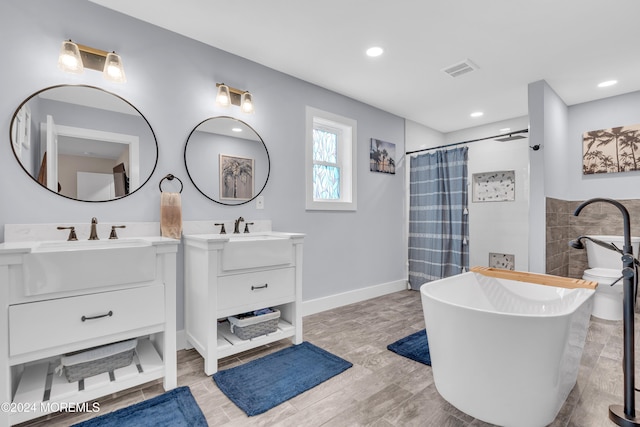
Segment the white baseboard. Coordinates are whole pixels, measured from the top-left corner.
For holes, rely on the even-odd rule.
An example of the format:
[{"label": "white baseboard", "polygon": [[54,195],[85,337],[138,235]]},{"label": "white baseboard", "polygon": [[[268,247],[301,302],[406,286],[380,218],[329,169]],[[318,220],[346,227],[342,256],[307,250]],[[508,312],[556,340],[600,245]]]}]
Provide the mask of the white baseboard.
[{"label": "white baseboard", "polygon": [[185,330],[178,330],[176,333],[176,349],[178,350],[182,350],[186,349],[187,342],[186,339],[186,335]]},{"label": "white baseboard", "polygon": [[[408,289],[407,280],[403,279],[347,292],[302,302],[302,315],[306,316],[347,305],[363,301],[396,292]],[[178,351],[186,348],[186,334],[184,330],[178,330],[176,334],[176,345]]]},{"label": "white baseboard", "polygon": [[407,281],[403,279],[392,282],[377,285],[347,292],[302,302],[302,315],[305,316],[336,308],[346,305],[367,300],[373,298],[400,291],[407,289]]}]

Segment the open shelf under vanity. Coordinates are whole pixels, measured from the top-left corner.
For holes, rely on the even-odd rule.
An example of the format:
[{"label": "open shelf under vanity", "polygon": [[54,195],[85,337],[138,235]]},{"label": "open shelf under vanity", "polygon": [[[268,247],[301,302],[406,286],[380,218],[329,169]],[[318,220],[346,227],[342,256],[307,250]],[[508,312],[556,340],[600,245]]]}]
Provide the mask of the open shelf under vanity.
[{"label": "open shelf under vanity", "polygon": [[14,408],[21,409],[11,414],[11,424],[18,423],[62,409],[71,404],[79,404],[93,400],[105,395],[161,378],[164,374],[164,361],[149,338],[139,339],[134,355],[133,361],[130,365],[74,382],[68,382],[64,374],[60,374],[55,371],[60,362],[59,358],[40,361],[26,365],[22,373],[13,401]]},{"label": "open shelf under vanity", "polygon": [[217,344],[218,358],[223,358],[283,339],[295,336],[295,327],[290,323],[283,320],[278,321],[278,328],[275,332],[262,335],[246,340],[242,340],[231,332],[228,323],[219,323],[217,327]]}]

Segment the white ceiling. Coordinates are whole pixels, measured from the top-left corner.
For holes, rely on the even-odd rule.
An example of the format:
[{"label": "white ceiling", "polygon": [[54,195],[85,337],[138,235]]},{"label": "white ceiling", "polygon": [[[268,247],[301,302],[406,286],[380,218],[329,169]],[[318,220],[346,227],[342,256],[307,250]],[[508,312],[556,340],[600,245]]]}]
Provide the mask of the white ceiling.
[{"label": "white ceiling", "polygon": [[[640,89],[640,0],[321,0],[90,0],[96,3],[181,34],[446,133],[452,131],[527,115],[527,85],[544,78],[568,106]],[[441,69],[469,58],[480,69],[456,78],[449,77]],[[383,47],[386,53],[376,58],[369,58],[363,52],[374,44]],[[600,81],[618,79],[618,85],[603,89],[596,86]],[[483,117],[473,119],[468,115],[475,111],[484,111]]]}]

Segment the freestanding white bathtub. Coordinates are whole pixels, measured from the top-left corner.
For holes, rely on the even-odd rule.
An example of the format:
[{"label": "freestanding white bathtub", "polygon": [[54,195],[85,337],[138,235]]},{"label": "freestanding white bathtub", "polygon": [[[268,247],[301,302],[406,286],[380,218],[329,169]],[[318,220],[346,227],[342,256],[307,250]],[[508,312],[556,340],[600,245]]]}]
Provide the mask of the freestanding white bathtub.
[{"label": "freestanding white bathtub", "polygon": [[538,283],[547,278],[562,279],[584,284],[586,288],[566,288],[492,277],[484,275],[496,269],[479,268],[486,273],[470,272],[424,284],[420,288],[435,385],[442,397],[462,411],[480,420],[501,426],[534,427],[546,426],[553,421],[576,382],[581,357],[592,309],[596,283],[527,273],[510,272],[517,278],[537,276]]}]

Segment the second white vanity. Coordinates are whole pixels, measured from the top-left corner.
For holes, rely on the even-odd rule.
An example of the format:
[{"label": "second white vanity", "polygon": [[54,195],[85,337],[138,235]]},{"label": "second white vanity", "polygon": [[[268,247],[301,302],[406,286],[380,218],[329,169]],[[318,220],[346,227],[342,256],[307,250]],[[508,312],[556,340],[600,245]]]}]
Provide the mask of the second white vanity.
[{"label": "second white vanity", "polygon": [[[303,234],[275,232],[270,231],[245,234],[193,234],[184,236],[185,316],[185,327],[187,344],[194,347],[204,357],[204,369],[208,376],[216,372],[219,359],[285,338],[291,338],[294,344],[302,343],[302,326],[301,303]],[[243,341],[231,332],[228,323],[218,321],[226,317],[269,307],[278,309],[281,315],[276,332]]]}]

